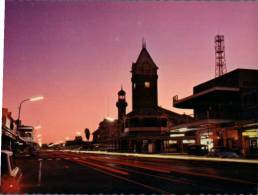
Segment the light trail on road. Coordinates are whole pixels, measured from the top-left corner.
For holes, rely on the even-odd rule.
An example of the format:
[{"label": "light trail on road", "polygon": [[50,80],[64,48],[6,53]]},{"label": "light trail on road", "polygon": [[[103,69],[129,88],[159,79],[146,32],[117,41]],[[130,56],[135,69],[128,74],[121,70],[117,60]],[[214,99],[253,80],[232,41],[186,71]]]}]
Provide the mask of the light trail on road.
[{"label": "light trail on road", "polygon": [[[155,178],[161,180],[171,183],[171,189],[175,184],[180,185],[186,185],[207,190],[212,188],[217,189],[214,191],[222,191],[225,187],[222,185],[212,184],[212,181],[209,185],[203,186],[199,186],[201,185],[198,181],[186,179],[182,180],[175,177],[171,179],[171,173],[174,173],[187,176],[194,177],[199,179],[202,178],[205,180],[212,180],[216,181],[233,183],[244,185],[252,186],[256,187],[257,183],[231,177],[227,177],[218,175],[210,174],[211,170],[207,173],[201,173],[197,171],[196,172],[189,170],[188,171],[189,167],[175,167],[172,165],[167,164],[163,162],[142,161],[138,158],[132,158],[122,157],[116,158],[116,156],[111,158],[111,155],[107,156],[100,154],[92,154],[73,152],[64,151],[60,152],[53,152],[59,155],[62,154],[62,158],[68,159],[67,158],[68,155],[70,160],[77,158],[83,159],[84,164],[91,167],[95,165],[95,169],[97,164],[101,166],[97,167],[103,170],[103,167],[111,167],[116,170],[128,172],[128,175],[119,175],[119,177],[124,176],[124,180],[128,180],[128,176],[134,175],[138,175],[141,177]],[[135,180],[132,180],[134,182],[140,183],[146,186],[151,186]],[[148,170],[154,173],[145,173],[144,170]],[[165,174],[164,176],[155,173]],[[105,173],[110,175],[110,173],[105,171]],[[90,164],[86,162],[91,162]],[[131,181],[130,178],[128,182]]]},{"label": "light trail on road", "polygon": [[[103,193],[127,193],[168,194],[184,194],[188,193],[192,194],[209,193],[234,193],[239,194],[245,192],[257,193],[257,187],[257,165],[251,164],[238,163],[233,164],[224,162],[222,164],[217,162],[191,161],[170,159],[116,155],[111,155],[81,152],[59,151],[41,151],[38,158],[29,158],[29,160],[22,159],[19,166],[23,167],[26,171],[25,177],[30,170],[29,179],[24,185],[28,190],[22,192],[33,192],[44,193],[48,192],[57,193]],[[42,163],[40,174],[40,162]]]},{"label": "light trail on road", "polygon": [[[129,160],[123,161],[120,158],[119,160],[102,158],[94,157],[88,157],[89,159],[93,161],[97,161],[97,160],[103,163],[104,164],[108,165],[108,163],[113,163],[121,165],[129,166],[134,167],[141,168],[153,171],[164,173],[171,173],[171,172],[175,173],[184,174],[188,175],[193,176],[208,178],[217,179],[236,183],[240,183],[250,185],[257,185],[257,183],[235,178],[231,178],[218,175],[202,173],[200,172],[195,172],[187,170],[188,168],[189,167],[184,167],[176,168],[171,165],[168,165],[164,164],[161,166],[158,165],[152,166],[148,164],[146,163],[148,162],[142,162],[138,160],[133,159],[135,160],[129,162]],[[80,153],[73,153],[76,156],[80,155]],[[71,153],[69,154],[70,156],[71,154]]]},{"label": "light trail on road", "polygon": [[[116,169],[112,169],[105,167],[101,165],[97,165],[93,163],[88,163],[90,162],[86,160],[88,159],[81,160],[77,158],[71,158],[68,160],[84,165],[92,167],[96,170],[106,174],[117,178],[128,182],[131,183],[135,184],[139,186],[141,186],[150,190],[152,190],[158,193],[165,194],[173,194],[170,192],[168,192],[162,189],[145,184],[129,179],[125,177],[120,176],[123,175],[129,175],[128,172],[124,172],[120,170]],[[63,157],[63,158],[66,156],[58,153],[55,153],[56,156]],[[118,173],[122,175],[117,175],[113,173]],[[73,157],[70,153],[69,156],[71,156]],[[107,172],[110,171],[112,172]]]},{"label": "light trail on road", "polygon": [[71,150],[64,150],[62,151],[69,152],[80,153],[99,154],[109,155],[116,156],[125,156],[149,158],[154,158],[169,159],[188,160],[208,161],[215,162],[226,162],[239,163],[258,164],[258,160],[254,159],[255,160],[247,159],[236,159],[226,158],[208,157],[202,157],[196,156],[182,155],[170,154],[172,155],[166,154],[148,154],[130,153],[123,153],[115,152],[97,151],[89,151]]}]

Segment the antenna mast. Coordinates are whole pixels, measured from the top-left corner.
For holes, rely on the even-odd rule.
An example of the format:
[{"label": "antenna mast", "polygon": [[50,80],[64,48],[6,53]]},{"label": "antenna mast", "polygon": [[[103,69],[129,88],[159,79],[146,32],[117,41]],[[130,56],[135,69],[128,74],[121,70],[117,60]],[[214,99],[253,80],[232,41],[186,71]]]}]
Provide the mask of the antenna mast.
[{"label": "antenna mast", "polygon": [[224,35],[216,35],[215,38],[215,77],[218,77],[226,73],[227,71],[226,67],[225,52]]}]

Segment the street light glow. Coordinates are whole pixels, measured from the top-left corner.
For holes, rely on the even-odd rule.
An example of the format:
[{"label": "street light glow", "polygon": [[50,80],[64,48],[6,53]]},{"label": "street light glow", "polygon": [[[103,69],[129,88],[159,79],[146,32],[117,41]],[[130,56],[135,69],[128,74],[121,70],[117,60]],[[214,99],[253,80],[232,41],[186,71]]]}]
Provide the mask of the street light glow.
[{"label": "street light glow", "polygon": [[44,97],[42,96],[38,96],[36,97],[30,98],[29,101],[36,101],[44,99]]},{"label": "street light glow", "polygon": [[77,131],[76,134],[77,136],[81,136],[83,134],[81,132]]},{"label": "street light glow", "polygon": [[40,125],[38,125],[33,128],[36,130],[41,129],[43,127]]},{"label": "street light glow", "polygon": [[114,120],[114,119],[110,117],[106,117],[105,119],[111,122],[115,121]]}]

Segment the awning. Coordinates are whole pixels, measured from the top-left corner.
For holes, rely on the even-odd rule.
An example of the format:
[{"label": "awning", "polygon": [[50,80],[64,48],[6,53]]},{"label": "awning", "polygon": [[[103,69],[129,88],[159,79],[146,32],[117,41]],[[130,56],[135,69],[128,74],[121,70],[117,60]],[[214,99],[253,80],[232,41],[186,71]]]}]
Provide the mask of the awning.
[{"label": "awning", "polygon": [[196,130],[205,129],[208,127],[221,126],[219,125],[230,124],[234,122],[235,121],[223,119],[206,119],[204,120],[200,120],[189,123],[186,123],[175,126],[169,130],[172,131],[177,131],[177,129],[180,133],[180,128],[182,133],[184,128],[185,132],[186,131]]},{"label": "awning", "polygon": [[207,90],[205,90],[199,93],[194,94],[190,96],[180,99],[178,99],[174,97],[173,102],[173,106],[177,108],[185,108],[192,109],[196,107],[196,106],[205,105],[207,102],[209,105],[209,102],[216,102],[219,100],[227,102],[230,100],[234,99],[236,94],[239,93],[240,89],[239,88],[225,87],[214,87]]}]

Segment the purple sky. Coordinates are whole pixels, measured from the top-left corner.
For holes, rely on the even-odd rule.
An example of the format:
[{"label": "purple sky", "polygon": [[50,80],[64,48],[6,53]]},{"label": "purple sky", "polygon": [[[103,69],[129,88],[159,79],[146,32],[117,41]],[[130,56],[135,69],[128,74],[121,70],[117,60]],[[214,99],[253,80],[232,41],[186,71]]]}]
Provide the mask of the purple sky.
[{"label": "purple sky", "polygon": [[254,2],[209,2],[143,1],[67,1],[16,1],[6,0],[5,29],[3,106],[8,108],[16,119],[19,102],[25,98],[44,94],[45,100],[32,103],[28,102],[23,105],[21,118],[26,125],[41,125],[42,129],[37,132],[42,134],[43,142],[52,142],[62,140],[66,137],[74,138],[76,131],[83,131],[87,126],[93,132],[106,115],[117,118],[117,111],[115,105],[117,98],[117,93],[122,83],[127,93],[127,100],[129,105],[127,111],[131,111],[131,94],[130,71],[132,62],[136,60],[141,49],[141,41],[144,36],[147,42],[147,49],[158,66],[159,105],[180,113],[192,111],[179,110],[172,108],[172,96],[177,95],[181,98],[191,94],[193,86],[214,77],[215,72],[214,37],[217,33],[225,35],[227,69],[230,71],[237,68],[258,68],[258,4]]}]

